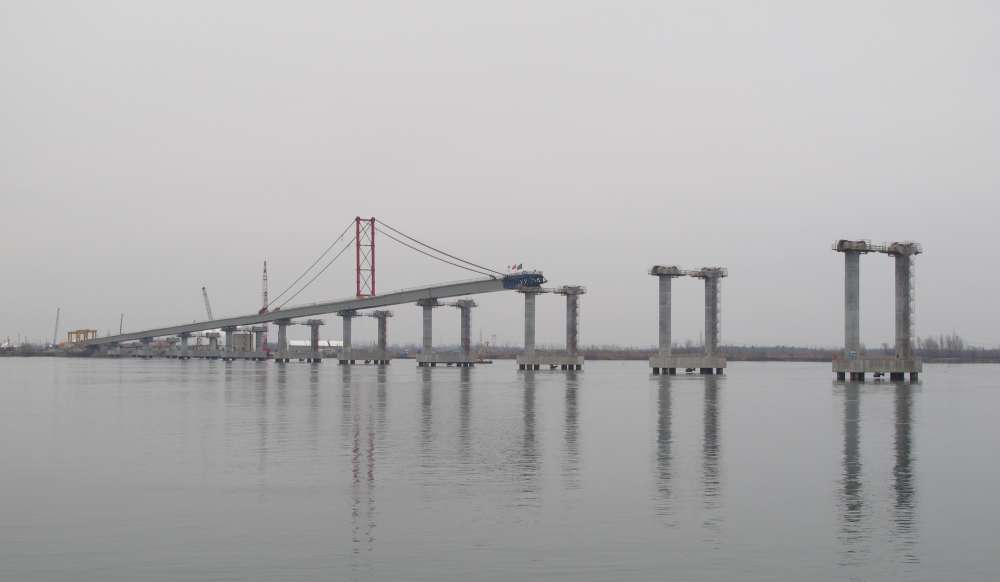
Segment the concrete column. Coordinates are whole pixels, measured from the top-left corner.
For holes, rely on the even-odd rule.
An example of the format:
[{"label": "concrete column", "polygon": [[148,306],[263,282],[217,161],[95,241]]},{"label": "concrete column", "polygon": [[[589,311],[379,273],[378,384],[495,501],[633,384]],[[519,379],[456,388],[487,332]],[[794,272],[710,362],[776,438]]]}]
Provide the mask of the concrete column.
[{"label": "concrete column", "polygon": [[462,352],[467,359],[471,357],[471,309],[478,305],[472,300],[458,300],[452,305],[460,309],[461,317],[461,340]]},{"label": "concrete column", "polygon": [[287,328],[290,323],[290,320],[279,320],[274,323],[278,326],[277,354],[276,361],[285,361],[288,357],[288,349]]},{"label": "concrete column", "polygon": [[189,357],[189,345],[190,333],[180,333],[179,336],[179,349],[180,357],[185,359]]},{"label": "concrete column", "polygon": [[325,324],[324,320],[314,319],[309,319],[306,323],[310,328],[310,345],[311,353],[308,359],[311,362],[320,362],[321,360],[319,341],[320,341],[320,336],[319,327]]},{"label": "concrete column", "polygon": [[535,350],[535,302],[536,294],[531,292],[526,292],[524,295],[525,302],[524,317],[524,350],[526,354],[534,354]]},{"label": "concrete column", "polygon": [[388,318],[392,317],[393,313],[387,310],[377,310],[371,313],[372,317],[376,318],[378,327],[377,336],[377,346],[376,363],[387,363],[389,359],[387,352],[387,322]]},{"label": "concrete column", "polygon": [[151,358],[153,354],[152,355],[152,351],[151,344],[154,338],[142,338],[141,341],[143,347],[141,351],[141,357],[146,358]]},{"label": "concrete column", "polygon": [[579,307],[578,304],[579,295],[575,293],[568,293],[566,297],[566,349],[569,354],[576,355],[578,350]]},{"label": "concrete column", "polygon": [[423,308],[422,333],[422,353],[428,355],[433,354],[433,345],[432,336],[433,324],[432,317],[433,309],[441,305],[436,299],[424,299],[416,303]]},{"label": "concrete column", "polygon": [[659,354],[663,356],[667,356],[671,355],[672,349],[671,326],[671,307],[672,277],[666,276],[659,276]]},{"label": "concrete column", "polygon": [[896,357],[902,359],[909,359],[913,357],[912,342],[912,255],[906,254],[898,254],[894,256],[895,262],[895,331]]},{"label": "concrete column", "polygon": [[219,347],[218,343],[219,337],[218,332],[210,332],[206,334],[209,340],[209,349],[210,353],[218,352]]},{"label": "concrete column", "polygon": [[853,353],[854,358],[861,354],[860,324],[860,252],[848,250],[844,252],[845,258],[845,351],[850,358]]},{"label": "concrete column", "polygon": [[228,353],[233,353],[235,349],[234,340],[235,327],[224,327],[223,330],[225,334],[225,351]]},{"label": "concrete column", "polygon": [[253,336],[254,340],[253,345],[253,349],[259,352],[264,351],[265,347],[265,342],[266,326],[257,326],[252,328]]},{"label": "concrete column", "polygon": [[720,285],[721,279],[713,276],[709,276],[704,278],[705,286],[705,351],[706,355],[714,355],[718,350],[721,323],[719,315],[720,305]]},{"label": "concrete column", "polygon": [[337,313],[342,319],[342,349],[340,359],[342,363],[348,363],[352,360],[351,356],[352,348],[352,319],[357,316],[356,310],[346,310]]}]

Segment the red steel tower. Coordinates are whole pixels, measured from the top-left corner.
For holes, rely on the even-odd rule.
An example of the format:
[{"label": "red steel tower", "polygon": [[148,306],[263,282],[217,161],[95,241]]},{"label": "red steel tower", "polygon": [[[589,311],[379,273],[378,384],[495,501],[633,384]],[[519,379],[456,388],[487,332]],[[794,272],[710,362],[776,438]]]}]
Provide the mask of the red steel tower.
[{"label": "red steel tower", "polygon": [[375,217],[363,219],[357,216],[355,221],[356,229],[356,297],[370,297],[376,295],[375,276]]}]

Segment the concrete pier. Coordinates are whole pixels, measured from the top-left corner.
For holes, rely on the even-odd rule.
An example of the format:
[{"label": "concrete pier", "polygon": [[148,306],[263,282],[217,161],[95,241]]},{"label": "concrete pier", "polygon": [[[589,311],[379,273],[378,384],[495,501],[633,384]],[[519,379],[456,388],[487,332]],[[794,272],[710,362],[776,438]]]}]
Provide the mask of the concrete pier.
[{"label": "concrete pier", "polygon": [[[895,242],[887,244],[873,244],[867,240],[842,240],[834,243],[832,249],[845,254],[845,351],[835,357],[832,364],[837,379],[842,381],[863,382],[868,374],[878,378],[888,375],[891,381],[902,381],[908,373],[911,381],[917,381],[923,363],[914,357],[912,345],[913,314],[913,257],[922,252],[922,247],[916,242]],[[893,257],[895,274],[895,357],[869,357],[863,353],[860,330],[860,255],[869,253],[881,253]]]},{"label": "concrete pier", "polygon": [[266,343],[267,326],[255,326],[251,328],[253,335],[253,346],[255,351],[263,353],[266,355],[267,348]]},{"label": "concrete pier", "polygon": [[287,327],[291,324],[291,320],[286,319],[274,321],[278,329],[278,334],[276,350],[274,361],[280,363],[289,363],[289,356],[287,332]]},{"label": "concrete pier", "polygon": [[355,360],[353,356],[352,335],[352,320],[359,315],[356,310],[345,310],[337,313],[342,319],[342,348],[338,360],[341,365],[347,365],[354,364]]},{"label": "concrete pier", "polygon": [[[722,374],[727,365],[725,357],[718,353],[721,337],[721,279],[728,275],[727,269],[720,267],[706,267],[696,270],[685,270],[675,266],[656,265],[650,269],[649,274],[658,278],[659,282],[659,346],[658,353],[650,358],[649,363],[654,375],[663,374],[676,374],[678,369],[698,372],[704,375]],[[671,306],[672,278],[687,276],[704,280],[705,290],[704,321],[705,328],[704,333],[705,342],[703,354],[673,355],[671,343]]]},{"label": "concrete pier", "polygon": [[310,327],[310,353],[306,356],[305,361],[312,363],[322,363],[322,354],[319,346],[320,336],[319,327],[325,325],[325,321],[318,319],[309,319],[304,324]]},{"label": "concrete pier", "polygon": [[189,342],[191,334],[189,333],[182,333],[178,335],[179,341],[178,345],[179,351],[179,359],[186,359],[190,358],[190,349]]},{"label": "concrete pier", "polygon": [[535,295],[550,292],[540,287],[524,287],[518,290],[525,296],[525,351],[517,357],[518,370],[538,370],[548,365],[550,369],[573,370],[581,370],[584,362],[583,356],[578,353],[579,321],[579,296],[587,292],[583,286],[563,286],[552,292],[566,297],[566,350],[560,353],[540,352],[535,349]]},{"label": "concrete pier", "polygon": [[209,339],[209,359],[215,359],[219,357],[219,338],[220,336],[218,332],[208,332],[204,335]]},{"label": "concrete pier", "polygon": [[894,257],[895,265],[895,336],[896,358],[903,360],[913,359],[912,331],[913,327],[913,256],[921,251],[915,243],[894,243],[890,248],[890,254]]},{"label": "concrete pier", "polygon": [[437,299],[423,299],[416,302],[422,309],[422,352],[417,356],[418,366],[422,367],[426,366],[435,367],[437,362],[433,352],[433,309],[442,305]]},{"label": "concrete pier", "polygon": [[235,342],[234,338],[236,327],[231,326],[222,328],[225,335],[225,339],[224,354],[221,359],[228,361],[234,359],[235,347]]},{"label": "concrete pier", "polygon": [[444,365],[462,367],[471,367],[476,363],[476,359],[471,352],[471,310],[478,305],[473,300],[463,299],[447,304],[460,310],[461,317],[460,322],[461,352],[435,352],[427,353],[427,350],[418,356],[418,365],[429,366]]},{"label": "concrete pier", "polygon": [[364,359],[378,365],[385,365],[390,363],[391,358],[388,352],[387,343],[387,331],[388,319],[393,316],[393,312],[388,310],[375,310],[370,315],[377,320],[377,343],[375,352]]}]

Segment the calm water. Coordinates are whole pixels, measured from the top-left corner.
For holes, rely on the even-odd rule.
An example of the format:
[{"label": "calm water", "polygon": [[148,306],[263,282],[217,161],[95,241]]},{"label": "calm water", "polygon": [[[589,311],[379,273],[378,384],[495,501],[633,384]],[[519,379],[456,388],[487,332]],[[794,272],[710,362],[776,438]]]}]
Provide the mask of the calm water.
[{"label": "calm water", "polygon": [[517,372],[510,361],[473,369],[417,369],[412,362],[397,362],[386,369],[299,364],[0,358],[0,580],[662,580],[995,580],[1000,578],[997,430],[1000,366],[929,366],[918,385],[834,385],[828,364],[733,364],[725,378],[652,377],[644,363],[588,363],[584,372]]}]

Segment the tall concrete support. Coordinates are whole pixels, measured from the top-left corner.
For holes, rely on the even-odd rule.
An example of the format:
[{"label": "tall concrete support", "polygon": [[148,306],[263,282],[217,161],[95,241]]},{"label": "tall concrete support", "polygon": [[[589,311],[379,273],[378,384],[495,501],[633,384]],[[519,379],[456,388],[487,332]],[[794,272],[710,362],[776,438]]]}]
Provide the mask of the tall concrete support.
[{"label": "tall concrete support", "polygon": [[453,306],[460,310],[461,318],[460,325],[462,354],[471,361],[471,309],[477,306],[476,301],[466,299],[454,302]]},{"label": "tall concrete support", "polygon": [[442,305],[437,299],[423,299],[416,302],[422,309],[422,347],[421,358],[418,358],[418,365],[424,366],[429,365],[433,367],[437,364],[433,359],[433,309]]},{"label": "tall concrete support", "polygon": [[142,346],[139,357],[147,359],[152,358],[153,354],[151,344],[154,338],[143,338],[140,340]]},{"label": "tall concrete support", "polygon": [[535,349],[536,295],[547,292],[540,287],[524,287],[518,290],[524,297],[524,354],[534,355]]},{"label": "tall concrete support", "polygon": [[670,355],[672,351],[671,323],[671,304],[672,278],[667,276],[658,276],[659,293],[658,350],[661,355]]},{"label": "tall concrete support", "polygon": [[357,315],[357,310],[345,310],[337,313],[342,319],[342,348],[339,363],[344,364],[353,364],[354,360],[352,353],[352,321]]},{"label": "tall concrete support", "polygon": [[[908,372],[911,380],[916,380],[922,368],[922,363],[914,357],[912,345],[913,279],[912,267],[914,255],[922,253],[921,245],[913,242],[895,242],[887,244],[874,244],[866,240],[839,240],[833,244],[833,250],[844,253],[845,257],[845,347],[843,355],[834,356],[833,367],[838,380],[864,381],[866,373],[878,378],[888,374],[891,380],[902,380]],[[886,254],[894,258],[895,282],[895,358],[870,357],[863,354],[860,333],[859,263],[861,254],[874,253]]]},{"label": "tall concrete support", "polygon": [[318,319],[310,319],[305,322],[310,328],[310,353],[306,360],[312,363],[320,363],[322,360],[322,356],[319,345],[320,337],[319,327],[325,324],[325,321]]},{"label": "tall concrete support", "polygon": [[721,306],[721,278],[727,276],[722,269],[703,269],[704,274],[705,294],[705,352],[707,356],[713,356],[717,353],[720,341],[721,331],[721,320],[720,316]]},{"label": "tall concrete support", "polygon": [[566,350],[569,355],[574,356],[578,355],[579,313],[579,296],[586,292],[585,288],[581,286],[564,286],[554,291],[557,293],[566,297]]},{"label": "tall concrete support", "polygon": [[182,333],[178,335],[179,339],[179,357],[182,359],[186,359],[190,358],[190,347],[189,345],[190,333]]},{"label": "tall concrete support", "polygon": [[377,320],[377,346],[376,353],[372,359],[375,364],[388,364],[391,359],[388,354],[387,343],[387,326],[388,320],[393,315],[392,311],[384,310],[376,310],[370,314]]},{"label": "tall concrete support", "polygon": [[287,328],[291,323],[291,321],[287,319],[274,321],[278,328],[277,350],[276,350],[275,361],[281,363],[287,363],[289,360]]},{"label": "tall concrete support", "polygon": [[258,358],[266,357],[266,350],[267,348],[265,339],[267,331],[267,326],[255,326],[251,328],[253,335],[253,348],[256,353]]},{"label": "tall concrete support", "polygon": [[849,358],[858,356],[861,351],[860,322],[860,252],[853,250],[844,251],[845,263],[845,350]]},{"label": "tall concrete support", "polygon": [[209,341],[209,359],[215,359],[218,357],[219,345],[219,332],[207,332],[206,335]]},{"label": "tall concrete support", "polygon": [[[649,361],[653,374],[676,374],[678,369],[697,371],[706,375],[722,374],[726,364],[726,358],[718,353],[721,335],[721,279],[728,275],[727,269],[719,267],[707,267],[696,270],[684,270],[676,266],[668,266],[656,265],[651,268],[649,274],[659,278],[659,350]],[[671,307],[672,278],[688,276],[704,280],[705,290],[704,320],[705,324],[705,342],[703,355],[687,354],[676,356],[672,352],[671,323]]]},{"label": "tall concrete support", "polygon": [[898,359],[913,359],[912,331],[913,327],[913,256],[921,251],[916,243],[895,243],[890,249],[895,261],[895,333],[896,355]]},{"label": "tall concrete support", "polygon": [[232,359],[232,355],[235,351],[235,346],[234,335],[237,327],[224,327],[223,330],[225,334],[225,349],[226,355],[223,359]]}]

